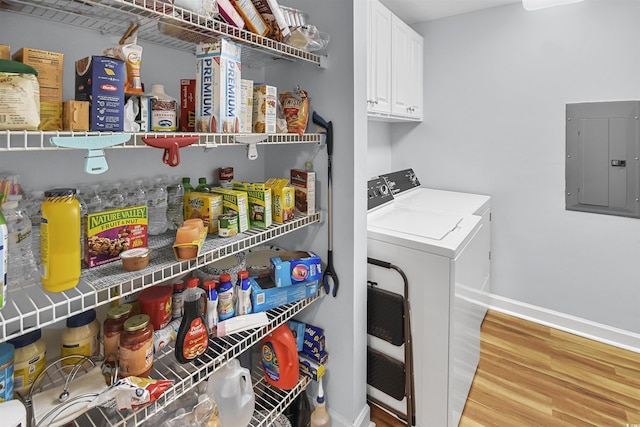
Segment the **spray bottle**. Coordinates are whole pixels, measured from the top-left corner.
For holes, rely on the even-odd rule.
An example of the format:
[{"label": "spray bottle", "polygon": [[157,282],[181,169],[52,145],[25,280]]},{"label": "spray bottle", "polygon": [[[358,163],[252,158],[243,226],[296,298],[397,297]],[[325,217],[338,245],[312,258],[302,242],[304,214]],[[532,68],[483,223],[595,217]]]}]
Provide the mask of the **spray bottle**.
[{"label": "spray bottle", "polygon": [[311,415],[311,427],[330,427],[330,418],[328,413],[326,407],[323,389],[322,383],[322,379],[320,379],[319,384],[317,400],[315,408]]}]

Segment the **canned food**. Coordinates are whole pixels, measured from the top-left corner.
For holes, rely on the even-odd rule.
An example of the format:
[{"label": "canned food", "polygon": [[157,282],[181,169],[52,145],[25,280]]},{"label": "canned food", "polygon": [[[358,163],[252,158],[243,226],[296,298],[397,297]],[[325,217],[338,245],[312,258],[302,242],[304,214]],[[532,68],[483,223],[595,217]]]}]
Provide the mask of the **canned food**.
[{"label": "canned food", "polygon": [[218,173],[219,183],[221,187],[225,188],[232,189],[232,183],[234,175],[233,167],[221,167]]},{"label": "canned food", "polygon": [[238,213],[227,213],[218,217],[218,233],[220,237],[227,237],[235,235],[238,233]]}]

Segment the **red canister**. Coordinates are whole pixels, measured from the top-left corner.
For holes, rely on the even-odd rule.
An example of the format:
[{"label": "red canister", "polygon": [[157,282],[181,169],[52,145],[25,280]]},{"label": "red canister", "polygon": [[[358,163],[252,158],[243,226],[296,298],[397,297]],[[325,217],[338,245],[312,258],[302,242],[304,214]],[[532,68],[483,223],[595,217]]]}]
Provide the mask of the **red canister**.
[{"label": "red canister", "polygon": [[138,297],[138,301],[141,313],[149,315],[154,330],[159,330],[165,327],[172,319],[172,302],[173,286],[152,286],[142,291]]}]

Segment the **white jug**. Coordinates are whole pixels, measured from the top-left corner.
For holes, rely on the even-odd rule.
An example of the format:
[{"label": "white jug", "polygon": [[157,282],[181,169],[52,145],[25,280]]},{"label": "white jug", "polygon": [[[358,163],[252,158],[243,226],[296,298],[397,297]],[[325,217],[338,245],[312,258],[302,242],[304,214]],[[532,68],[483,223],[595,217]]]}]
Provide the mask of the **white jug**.
[{"label": "white jug", "polygon": [[249,423],[252,417],[255,407],[255,396],[252,385],[250,373],[248,369],[242,367],[237,359],[231,359],[226,365],[212,374],[208,379],[207,394],[213,398],[218,406],[220,422],[223,427],[246,427]]}]

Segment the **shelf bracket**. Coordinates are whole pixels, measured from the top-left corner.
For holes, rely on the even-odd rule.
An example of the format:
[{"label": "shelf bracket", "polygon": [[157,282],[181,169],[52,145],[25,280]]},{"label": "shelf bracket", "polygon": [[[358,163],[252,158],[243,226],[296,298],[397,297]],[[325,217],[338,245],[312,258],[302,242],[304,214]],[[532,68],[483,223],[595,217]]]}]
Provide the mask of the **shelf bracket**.
[{"label": "shelf bracket", "polygon": [[80,149],[87,149],[85,165],[85,172],[89,174],[100,174],[108,171],[108,166],[103,149],[109,147],[125,143],[131,138],[131,134],[127,133],[115,134],[91,136],[63,137],[50,137],[50,144],[60,147]]},{"label": "shelf bracket", "polygon": [[258,157],[257,147],[257,143],[264,141],[268,139],[268,135],[257,135],[250,134],[246,135],[236,135],[235,138],[236,142],[240,143],[247,144],[247,156],[249,160],[256,160]]}]

